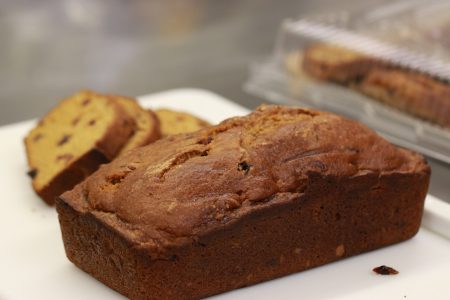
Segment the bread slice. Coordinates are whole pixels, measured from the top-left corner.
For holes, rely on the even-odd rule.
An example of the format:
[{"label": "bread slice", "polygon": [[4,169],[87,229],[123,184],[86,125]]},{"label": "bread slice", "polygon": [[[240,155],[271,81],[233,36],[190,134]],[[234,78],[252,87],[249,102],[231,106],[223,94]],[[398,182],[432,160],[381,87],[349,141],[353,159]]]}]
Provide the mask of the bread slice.
[{"label": "bread slice", "polygon": [[191,114],[184,112],[167,109],[159,109],[155,111],[155,112],[160,121],[162,136],[174,135],[175,134],[193,132],[211,125],[209,123]]},{"label": "bread slice", "polygon": [[198,299],[304,270],[406,240],[414,236],[419,229],[430,176],[430,169],[423,157],[408,150],[397,148],[363,125],[332,114],[292,107],[264,106],[248,116],[229,119],[220,124],[188,134],[179,134],[131,151],[100,169],[72,190],[57,198],[57,209],[67,256],[77,266],[112,288],[132,299]]},{"label": "bread slice", "polygon": [[304,57],[302,61],[304,70],[311,75],[320,79],[334,81],[340,83],[346,83],[357,80],[366,74],[369,70],[375,66],[381,66],[383,65],[382,61],[349,49],[328,44],[315,44],[305,50]]},{"label": "bread slice", "polygon": [[362,93],[371,97],[376,100],[420,118],[426,120],[433,122],[444,127],[450,127],[450,86],[440,82],[428,76],[403,70],[373,69],[367,75],[361,82],[354,85],[353,87]]},{"label": "bread slice", "polygon": [[159,121],[156,115],[153,111],[144,109],[139,105],[135,99],[125,97],[121,96],[110,96],[110,98],[117,102],[135,121],[136,125],[136,129],[133,134],[127,142],[123,147],[118,155],[122,155],[128,151],[137,147],[143,146],[155,141],[161,137]]},{"label": "bread slice", "polygon": [[71,188],[97,169],[101,163],[105,163],[113,159],[127,142],[135,129],[135,123],[132,119],[119,104],[109,98],[90,91],[82,91],[62,101],[43,118],[34,129],[29,132],[25,139],[27,157],[30,169],[29,174],[32,178],[32,185],[37,194],[48,204],[53,204],[55,197]]},{"label": "bread slice", "polygon": [[443,127],[450,127],[450,86],[431,77],[417,72],[408,70],[366,55],[347,49],[327,44],[317,44],[308,48],[305,52],[302,65],[304,70],[311,75],[322,80],[332,81],[352,88],[378,101],[411,115],[434,123]]}]

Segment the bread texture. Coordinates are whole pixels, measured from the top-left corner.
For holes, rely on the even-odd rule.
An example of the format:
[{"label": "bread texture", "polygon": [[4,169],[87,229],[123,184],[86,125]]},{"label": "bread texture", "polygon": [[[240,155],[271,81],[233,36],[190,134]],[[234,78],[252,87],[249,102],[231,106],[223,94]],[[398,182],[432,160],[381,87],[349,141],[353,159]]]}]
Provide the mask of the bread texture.
[{"label": "bread texture", "polygon": [[346,83],[357,80],[366,75],[368,71],[374,67],[384,65],[381,61],[355,51],[345,48],[328,44],[316,44],[306,49],[302,62],[303,64],[303,69],[307,71],[310,74],[322,80],[327,80],[339,83]]},{"label": "bread texture", "polygon": [[161,131],[163,136],[166,136],[183,133],[193,132],[211,125],[209,123],[191,114],[179,111],[169,110],[171,109],[159,109],[155,111],[160,121]]},{"label": "bread texture", "polygon": [[428,76],[412,72],[408,72],[403,70],[397,70],[381,69],[372,69],[362,81],[354,85],[354,88],[362,93],[398,109],[425,120],[427,120],[443,127],[450,127],[450,86],[433,79]]},{"label": "bread texture", "polygon": [[72,188],[97,169],[100,164],[108,162],[116,156],[134,132],[135,124],[133,120],[120,105],[108,98],[90,91],[82,91],[64,100],[48,113],[28,134],[25,139],[25,143],[28,162],[30,169],[29,174],[32,178],[32,185],[37,194],[48,204],[53,204],[55,197]]},{"label": "bread texture", "polygon": [[122,155],[128,151],[137,147],[143,146],[155,141],[161,137],[159,121],[155,113],[151,110],[147,110],[143,108],[138,104],[136,100],[131,98],[120,96],[108,96],[112,99],[118,103],[134,120],[136,124],[136,128],[132,135],[125,145],[122,148],[118,156]]},{"label": "bread texture", "polygon": [[352,88],[370,97],[374,100],[381,102],[400,111],[444,127],[450,127],[450,84],[442,82],[427,75],[405,69],[358,52],[343,48],[326,44],[316,44],[305,50],[302,62],[302,68],[309,74],[319,79],[338,83]]},{"label": "bread texture", "polygon": [[414,236],[419,229],[431,170],[421,155],[395,147],[363,125],[332,114],[298,108],[264,105],[248,116],[229,119],[220,124],[191,133],[172,136],[134,150],[102,167],[85,181],[57,199],[57,208],[67,257],[77,266],[112,288],[132,299],[197,299],[290,274],[405,240]]}]

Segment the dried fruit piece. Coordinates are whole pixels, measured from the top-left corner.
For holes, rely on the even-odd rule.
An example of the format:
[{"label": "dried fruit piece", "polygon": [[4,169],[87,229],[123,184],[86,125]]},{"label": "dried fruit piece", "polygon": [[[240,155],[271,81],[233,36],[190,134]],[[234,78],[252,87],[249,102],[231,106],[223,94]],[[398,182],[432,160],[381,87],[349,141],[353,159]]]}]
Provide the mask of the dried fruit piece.
[{"label": "dried fruit piece", "polygon": [[246,174],[249,172],[251,165],[249,164],[245,161],[239,163],[237,169],[239,171],[243,171],[245,175]]},{"label": "dried fruit piece", "polygon": [[38,174],[38,170],[36,169],[32,169],[28,171],[27,174],[30,178],[34,179],[37,175]]},{"label": "dried fruit piece", "polygon": [[395,275],[399,273],[398,271],[391,267],[383,265],[380,266],[373,269],[374,272],[380,275]]},{"label": "dried fruit piece", "polygon": [[60,146],[64,145],[65,144],[70,140],[71,136],[72,135],[66,134],[64,135],[63,135],[61,139],[58,141],[57,145]]}]

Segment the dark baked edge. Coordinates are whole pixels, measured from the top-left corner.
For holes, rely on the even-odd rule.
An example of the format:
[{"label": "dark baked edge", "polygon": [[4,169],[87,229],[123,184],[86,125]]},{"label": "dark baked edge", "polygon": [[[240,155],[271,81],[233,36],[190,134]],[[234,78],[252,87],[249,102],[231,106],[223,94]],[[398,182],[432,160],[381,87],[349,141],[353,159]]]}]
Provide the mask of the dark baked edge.
[{"label": "dark baked edge", "polygon": [[96,143],[96,148],[103,153],[110,161],[115,158],[125,144],[129,139],[134,132],[136,128],[136,124],[132,116],[129,116],[123,108],[119,105],[110,100],[112,105],[114,105],[118,115],[119,120],[115,122],[106,130],[106,134]]},{"label": "dark baked edge", "polygon": [[39,190],[35,189],[36,193],[49,205],[54,205],[56,197],[66,191],[71,189],[91,174],[96,171],[101,164],[107,163],[110,161],[103,152],[97,149],[93,149],[76,161],[75,161],[56,177],[47,185],[43,189]]},{"label": "dark baked edge", "polygon": [[143,146],[151,143],[161,138],[162,136],[160,124],[160,121],[156,114],[153,110],[147,109],[146,110],[144,109],[151,117],[153,121],[154,127],[153,125],[153,130],[149,132],[147,137],[145,141],[142,145]]},{"label": "dark baked edge", "polygon": [[[144,146],[153,142],[161,138],[162,136],[160,128],[160,124],[159,120],[154,112],[150,109],[146,109],[143,107],[141,105],[137,99],[131,97],[120,95],[109,94],[105,96],[107,97],[107,98],[114,102],[116,101],[116,97],[130,101],[131,101],[135,102],[141,109],[143,114],[144,113],[148,113],[148,114],[152,120],[153,124],[152,129],[147,132],[147,136],[146,137],[141,143],[138,147],[140,146]],[[122,108],[119,103],[120,108],[126,112],[124,108]],[[133,116],[129,116],[133,119],[133,123],[135,121],[134,120]],[[117,154],[117,155],[121,155],[120,150]]]}]

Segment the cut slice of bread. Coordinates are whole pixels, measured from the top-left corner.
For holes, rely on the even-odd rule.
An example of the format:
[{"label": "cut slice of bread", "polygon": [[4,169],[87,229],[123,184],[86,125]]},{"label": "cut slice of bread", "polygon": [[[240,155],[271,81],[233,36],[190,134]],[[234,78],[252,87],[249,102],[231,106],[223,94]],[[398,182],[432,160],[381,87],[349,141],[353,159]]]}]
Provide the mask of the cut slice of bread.
[{"label": "cut slice of bread", "polygon": [[359,79],[366,74],[375,66],[380,66],[385,65],[381,61],[374,58],[355,51],[337,46],[326,44],[316,44],[306,49],[302,62],[303,64],[303,69],[313,76],[323,80],[329,80],[345,84]]},{"label": "cut slice of bread", "polygon": [[371,97],[376,100],[420,118],[426,120],[433,122],[441,126],[446,127],[450,127],[450,87],[446,84],[425,75],[404,70],[373,69],[369,73],[361,82],[352,87],[366,95]]},{"label": "cut slice of bread", "polygon": [[63,192],[70,189],[97,169],[100,165],[113,159],[123,147],[135,130],[135,122],[126,112],[121,105],[105,96],[99,95],[90,91],[82,91],[64,100],[48,113],[25,138],[26,151],[30,170],[28,174],[32,177],[32,185],[37,194],[48,204],[54,204],[54,198]]},{"label": "cut slice of bread", "polygon": [[120,96],[108,96],[112,99],[118,103],[130,116],[134,118],[136,125],[136,129],[131,137],[128,141],[123,147],[118,155],[119,156],[123,154],[129,150],[133,149],[137,147],[143,146],[155,141],[161,137],[159,121],[154,112],[150,110],[146,110],[139,105],[136,100],[131,98]]},{"label": "cut slice of bread", "polygon": [[[303,69],[312,76],[323,80],[335,82],[353,89],[389,106],[411,115],[444,127],[450,127],[450,89],[449,85],[430,76],[413,70],[409,70],[397,65],[347,49],[327,44],[316,44],[306,50],[303,57]],[[294,59],[290,59],[287,63],[290,71]]]},{"label": "cut slice of bread", "polygon": [[161,131],[163,137],[176,134],[183,133],[193,132],[201,129],[210,125],[209,123],[191,114],[184,112],[176,111],[168,109],[159,109],[155,111],[157,116],[160,121],[160,125]]}]

